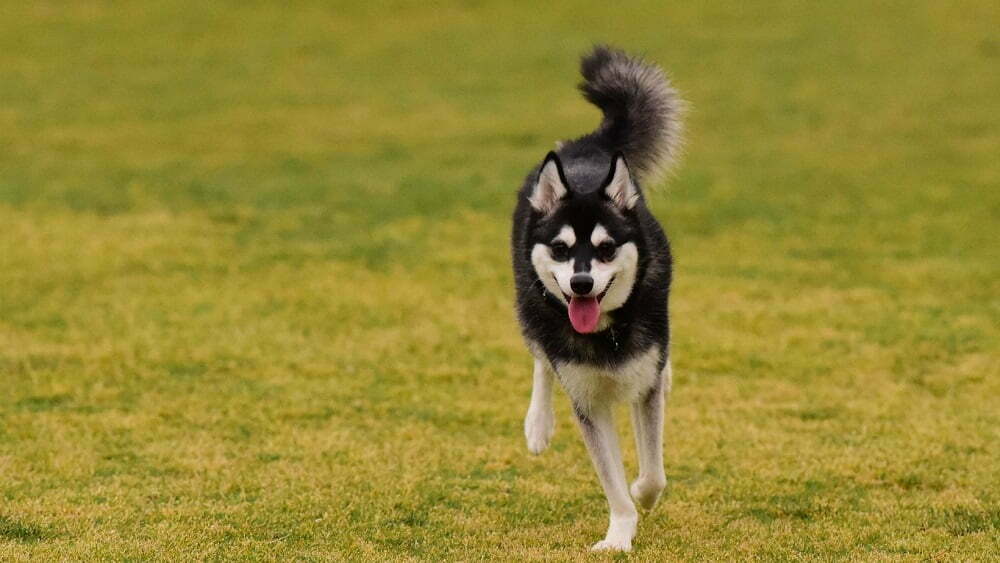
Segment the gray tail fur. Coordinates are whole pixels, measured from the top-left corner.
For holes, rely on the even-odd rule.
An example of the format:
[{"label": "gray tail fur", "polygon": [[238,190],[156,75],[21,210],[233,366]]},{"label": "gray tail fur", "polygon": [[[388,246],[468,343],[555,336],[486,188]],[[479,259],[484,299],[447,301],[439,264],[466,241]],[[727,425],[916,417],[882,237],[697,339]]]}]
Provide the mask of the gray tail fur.
[{"label": "gray tail fur", "polygon": [[610,152],[622,151],[631,168],[643,179],[667,170],[677,157],[681,147],[682,128],[681,117],[685,104],[660,68],[637,57],[631,57],[622,51],[605,45],[598,45],[581,59],[581,73],[584,80],[578,86],[586,99],[601,109],[604,117],[598,129],[588,137],[602,145]]}]

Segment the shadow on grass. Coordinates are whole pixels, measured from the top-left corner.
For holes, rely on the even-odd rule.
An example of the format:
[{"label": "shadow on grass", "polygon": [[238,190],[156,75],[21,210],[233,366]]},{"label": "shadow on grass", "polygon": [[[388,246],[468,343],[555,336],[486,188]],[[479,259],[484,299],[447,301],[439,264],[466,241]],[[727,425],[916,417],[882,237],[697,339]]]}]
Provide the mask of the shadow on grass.
[{"label": "shadow on grass", "polygon": [[962,507],[955,507],[942,510],[934,511],[928,524],[932,526],[943,528],[951,535],[956,537],[983,532],[994,532],[1000,530],[1000,508],[980,510]]},{"label": "shadow on grass", "polygon": [[60,395],[38,396],[33,396],[25,398],[17,402],[15,406],[21,409],[33,412],[38,412],[51,410],[59,407],[70,400],[70,396],[66,394],[58,394]]},{"label": "shadow on grass", "polygon": [[24,543],[31,543],[53,538],[55,534],[46,529],[36,525],[24,523],[6,516],[0,515],[0,539],[16,541]]}]

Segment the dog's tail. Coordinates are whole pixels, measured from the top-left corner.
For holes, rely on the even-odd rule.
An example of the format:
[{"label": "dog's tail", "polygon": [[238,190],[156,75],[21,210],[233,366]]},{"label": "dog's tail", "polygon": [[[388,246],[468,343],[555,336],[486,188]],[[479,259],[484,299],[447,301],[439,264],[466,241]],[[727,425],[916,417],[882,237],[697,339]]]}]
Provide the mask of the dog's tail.
[{"label": "dog's tail", "polygon": [[586,99],[600,108],[605,116],[597,130],[588,136],[611,152],[622,151],[631,167],[642,178],[656,177],[660,173],[666,171],[679,155],[682,139],[681,115],[686,105],[660,68],[637,57],[631,57],[622,51],[605,45],[598,45],[581,59],[581,73],[584,80],[578,86]]}]

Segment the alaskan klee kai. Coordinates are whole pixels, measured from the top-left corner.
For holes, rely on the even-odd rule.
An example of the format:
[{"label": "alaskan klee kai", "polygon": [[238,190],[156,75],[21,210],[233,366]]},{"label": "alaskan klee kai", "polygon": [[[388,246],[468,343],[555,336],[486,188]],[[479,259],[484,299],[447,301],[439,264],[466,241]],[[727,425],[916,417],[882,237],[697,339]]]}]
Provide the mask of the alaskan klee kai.
[{"label": "alaskan klee kai", "polygon": [[[645,203],[639,182],[669,166],[679,150],[683,102],[660,68],[612,48],[599,45],[582,58],[580,91],[605,115],[596,131],[560,144],[530,173],[518,195],[512,230],[512,255],[519,323],[534,360],[532,395],[524,424],[528,450],[537,454],[546,449],[555,429],[552,402],[553,376],[569,395],[576,420],[609,503],[610,517],[606,537],[592,547],[596,550],[630,550],[639,517],[632,499],[645,509],[653,507],[665,486],[662,435],[665,399],[671,387],[668,302],[672,263],[667,237]],[[639,462],[639,477],[628,487],[611,410],[618,401],[630,402]]]}]

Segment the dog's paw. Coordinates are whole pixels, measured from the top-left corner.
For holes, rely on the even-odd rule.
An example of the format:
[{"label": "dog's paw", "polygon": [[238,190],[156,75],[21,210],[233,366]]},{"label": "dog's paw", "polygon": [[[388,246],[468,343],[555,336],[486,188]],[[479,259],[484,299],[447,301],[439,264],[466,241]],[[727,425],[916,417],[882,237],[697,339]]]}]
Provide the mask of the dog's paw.
[{"label": "dog's paw", "polygon": [[529,409],[524,422],[525,435],[528,449],[532,454],[540,454],[548,447],[554,432],[554,414],[551,409]]},{"label": "dog's paw", "polygon": [[605,539],[595,544],[591,547],[591,551],[630,551],[632,540],[636,532],[638,520],[638,513],[633,513],[629,515],[612,516],[609,525]]},{"label": "dog's paw", "polygon": [[635,480],[630,487],[630,491],[633,498],[642,508],[648,510],[654,507],[666,485],[666,481],[664,477],[654,478],[643,477]]},{"label": "dog's paw", "polygon": [[617,551],[626,552],[631,551],[631,540],[627,539],[606,539],[596,543],[591,547],[591,551]]}]

